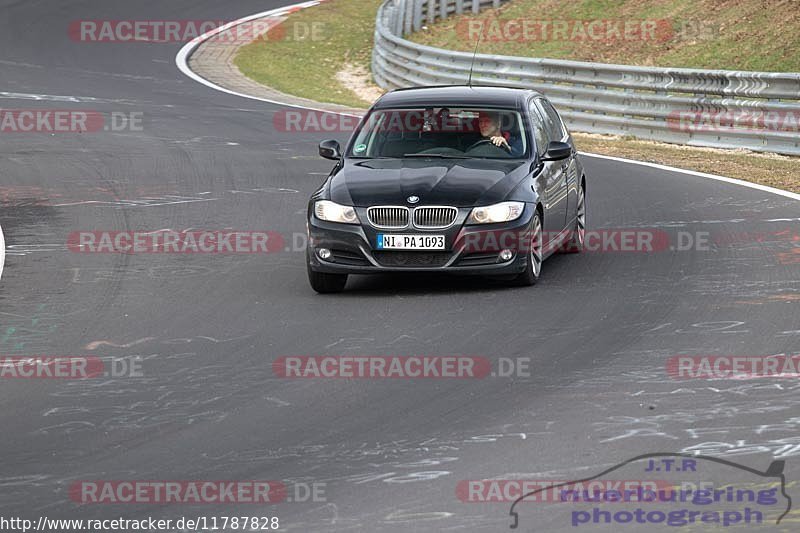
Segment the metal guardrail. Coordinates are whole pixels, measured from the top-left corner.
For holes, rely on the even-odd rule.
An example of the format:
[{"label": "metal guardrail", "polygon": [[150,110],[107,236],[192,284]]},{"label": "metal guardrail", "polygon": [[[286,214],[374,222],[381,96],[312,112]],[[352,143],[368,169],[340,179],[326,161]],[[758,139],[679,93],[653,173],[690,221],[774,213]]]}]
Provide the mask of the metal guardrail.
[{"label": "metal guardrail", "polygon": [[[477,54],[474,64],[472,84],[514,86],[534,89],[548,96],[572,130],[593,133],[614,134],[687,145],[732,149],[739,148],[800,156],[800,73],[779,73],[644,67],[549,59]],[[508,0],[386,0],[378,10],[371,70],[378,85],[386,89],[424,85],[466,84],[473,58],[471,53],[452,51],[416,44],[402,37],[451,14],[476,13],[487,7],[496,7]]]}]

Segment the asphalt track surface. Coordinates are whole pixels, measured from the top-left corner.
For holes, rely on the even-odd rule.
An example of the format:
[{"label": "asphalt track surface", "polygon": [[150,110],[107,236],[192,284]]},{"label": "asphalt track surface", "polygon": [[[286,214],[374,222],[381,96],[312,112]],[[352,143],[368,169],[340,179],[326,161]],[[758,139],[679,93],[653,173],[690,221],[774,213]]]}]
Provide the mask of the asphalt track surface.
[{"label": "asphalt track surface", "polygon": [[[587,157],[590,228],[630,228],[707,233],[737,243],[704,250],[558,255],[545,262],[540,285],[517,290],[483,279],[418,276],[352,278],[344,294],[322,297],[308,288],[302,251],[255,255],[132,255],[71,253],[64,244],[71,230],[226,228],[304,234],[306,197],[322,182],[331,165],[315,154],[319,135],[275,132],[271,120],[280,107],[217,92],[187,78],[175,68],[174,57],[182,44],[77,43],[67,37],[67,22],[76,19],[232,19],[281,5],[271,1],[4,1],[0,2],[0,107],[9,108],[87,109],[144,113],[144,131],[84,134],[4,133],[0,139],[0,220],[8,249],[0,288],[0,354],[91,355],[141,358],[143,377],[73,381],[4,379],[0,389],[3,471],[0,475],[0,509],[4,516],[67,518],[172,518],[201,515],[280,516],[281,529],[297,531],[508,531],[508,504],[462,504],[454,493],[458,481],[488,478],[574,479],[643,453],[699,450],[765,470],[772,458],[785,458],[789,489],[798,477],[800,388],[795,380],[673,381],[665,374],[665,360],[675,354],[761,355],[798,352],[800,281],[795,242],[741,236],[798,231],[798,201],[776,195],[689,175]],[[295,355],[469,355],[531,359],[531,376],[474,380],[285,380],[273,375],[271,364],[278,356]],[[326,502],[261,505],[82,505],[69,500],[70,484],[86,480],[279,480],[324,483]],[[523,509],[521,530],[573,530],[561,509],[534,521],[532,506]]]}]

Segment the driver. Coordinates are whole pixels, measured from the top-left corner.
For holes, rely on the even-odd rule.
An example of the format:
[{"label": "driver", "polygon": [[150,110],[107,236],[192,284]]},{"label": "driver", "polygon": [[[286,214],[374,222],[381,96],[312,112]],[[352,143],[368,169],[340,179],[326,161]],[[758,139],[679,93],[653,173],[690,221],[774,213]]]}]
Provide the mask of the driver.
[{"label": "driver", "polygon": [[486,111],[480,111],[478,124],[480,133],[484,140],[488,140],[494,145],[502,148],[506,150],[513,156],[521,156],[523,151],[523,144],[519,137],[511,135],[511,133],[501,131],[501,121],[500,114],[496,112]]}]

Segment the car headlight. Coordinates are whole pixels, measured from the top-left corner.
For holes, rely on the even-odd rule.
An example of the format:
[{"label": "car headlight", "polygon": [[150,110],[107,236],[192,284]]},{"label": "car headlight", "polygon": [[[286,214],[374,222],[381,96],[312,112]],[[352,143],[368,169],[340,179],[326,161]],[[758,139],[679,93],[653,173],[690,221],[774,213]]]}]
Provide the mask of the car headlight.
[{"label": "car headlight", "polygon": [[359,223],[356,213],[353,207],[340,205],[334,202],[326,200],[316,201],[314,210],[317,218],[326,221],[351,224],[355,224]]},{"label": "car headlight", "polygon": [[466,222],[468,224],[484,224],[505,222],[512,221],[518,218],[522,215],[524,208],[524,202],[518,202],[513,201],[509,202],[503,202],[487,206],[473,208]]}]

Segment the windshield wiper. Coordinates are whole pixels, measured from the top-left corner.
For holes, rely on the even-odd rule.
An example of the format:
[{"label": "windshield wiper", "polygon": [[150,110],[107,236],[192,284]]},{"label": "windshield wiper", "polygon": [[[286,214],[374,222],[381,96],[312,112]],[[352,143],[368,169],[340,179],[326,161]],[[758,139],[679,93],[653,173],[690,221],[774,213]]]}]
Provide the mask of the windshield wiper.
[{"label": "windshield wiper", "polygon": [[471,157],[462,155],[444,154],[432,153],[434,154],[424,154],[416,153],[414,154],[404,154],[403,157],[406,158],[432,158],[455,159],[474,159]]}]

